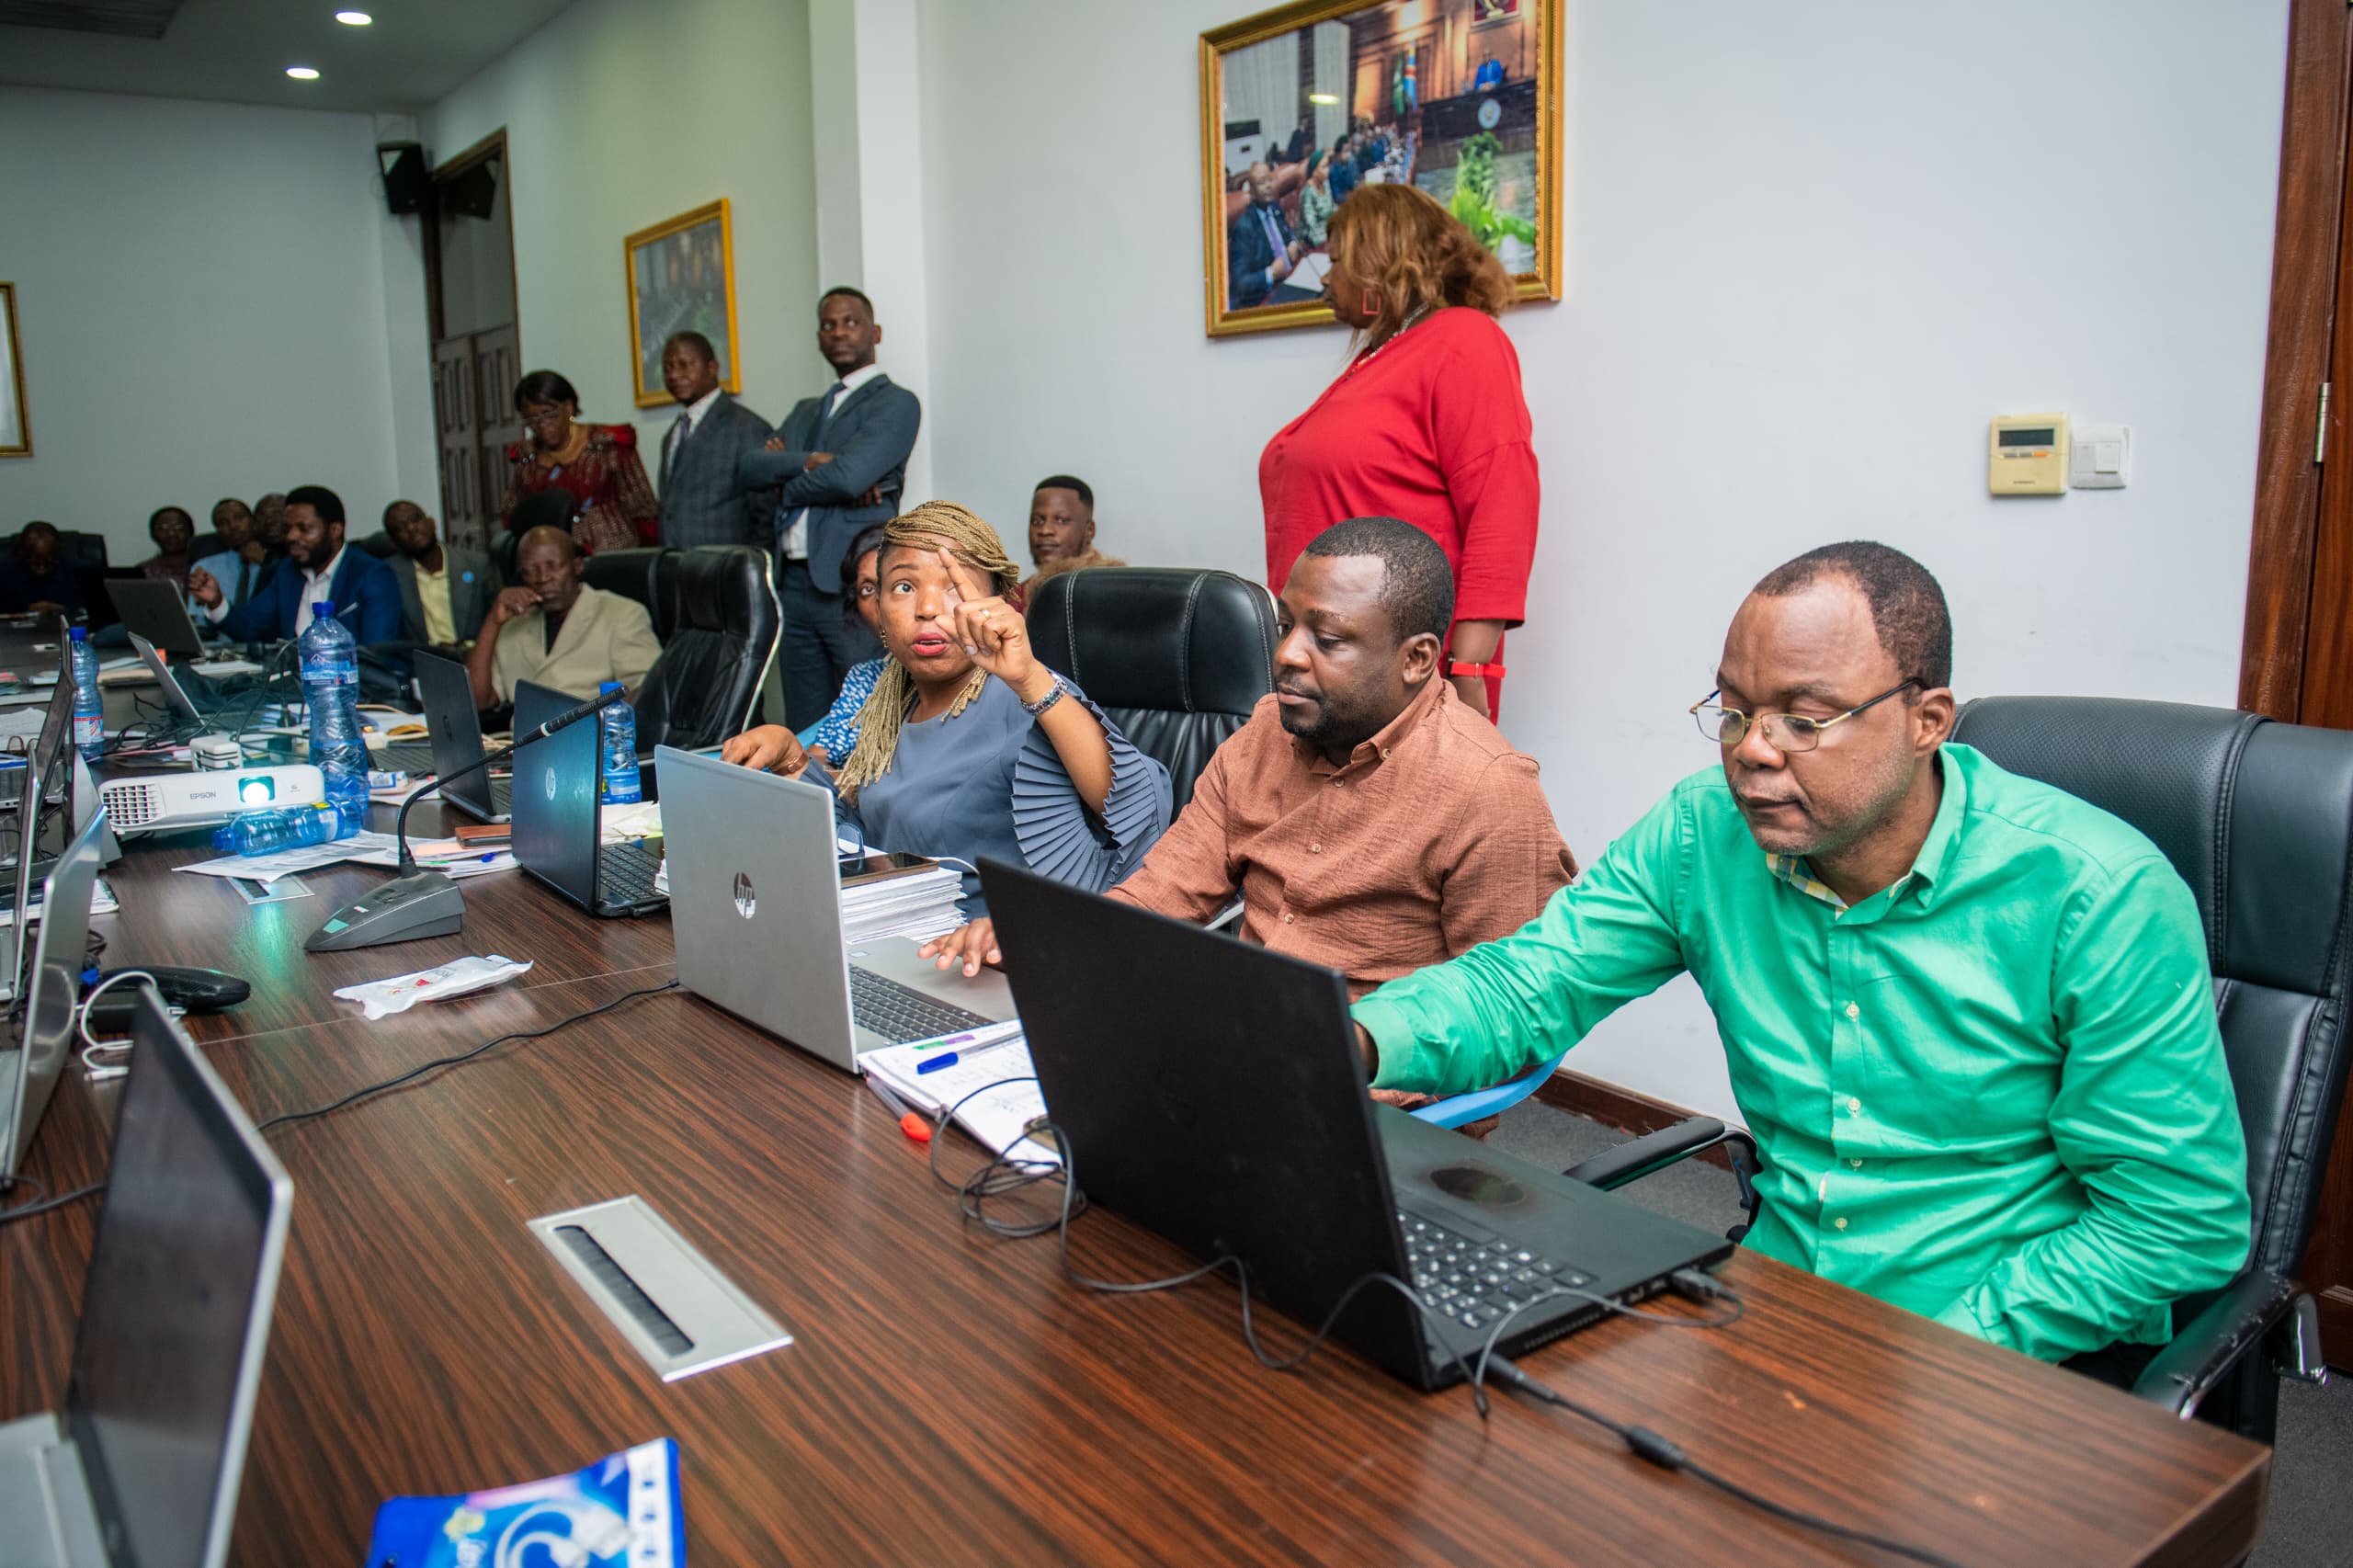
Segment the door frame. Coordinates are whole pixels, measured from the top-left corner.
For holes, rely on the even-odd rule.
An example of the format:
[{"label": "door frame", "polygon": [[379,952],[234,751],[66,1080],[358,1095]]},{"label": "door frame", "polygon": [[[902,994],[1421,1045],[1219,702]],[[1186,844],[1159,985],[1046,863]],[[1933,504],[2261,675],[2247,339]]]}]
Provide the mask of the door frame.
[{"label": "door frame", "polygon": [[2302,708],[2325,455],[2353,461],[2345,416],[2353,386],[2324,406],[2323,387],[2328,383],[2346,196],[2348,94],[2353,94],[2353,11],[2344,0],[2291,0],[2274,256],[2238,706],[2285,722],[2298,722]]}]

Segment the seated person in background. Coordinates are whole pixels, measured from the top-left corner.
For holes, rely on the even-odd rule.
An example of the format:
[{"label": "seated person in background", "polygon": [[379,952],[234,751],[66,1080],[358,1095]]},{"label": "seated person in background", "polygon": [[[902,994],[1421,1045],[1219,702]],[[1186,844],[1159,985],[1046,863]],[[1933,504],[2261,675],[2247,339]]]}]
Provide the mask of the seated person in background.
[{"label": "seated person in background", "polygon": [[2229,1280],[2250,1245],[2245,1148],[2219,1034],[2201,921],[2189,891],[2159,850],[2131,826],[2049,785],[2008,774],[1969,747],[1951,744],[1950,625],[1942,590],[1921,565],[1885,545],[1857,541],[1818,548],[1766,575],[1732,620],[1712,691],[1693,710],[1722,762],[1683,781],[1522,932],[1383,987],[1356,1004],[1358,1040],[1375,1085],[1442,1093],[1500,1080],[1573,1045],[1616,1008],[1689,971],[1713,1010],[1736,1097],[1762,1152],[1761,1208],[1745,1244],[1978,1337],[2048,1360],[2168,1338],[2171,1303]]},{"label": "seated person in background", "polygon": [[396,553],[388,563],[399,585],[402,604],[401,639],[433,646],[456,646],[486,617],[503,584],[497,569],[484,553],[444,546],[438,539],[436,520],[412,501],[397,500],[386,506],[381,522]]},{"label": "seated person in background", "polygon": [[192,563],[188,550],[195,537],[194,519],[185,509],[168,505],[152,513],[147,528],[157,550],[156,555],[140,563],[141,572],[148,580],[170,582],[186,589]]},{"label": "seated person in background", "polygon": [[226,498],[217,502],[210,515],[222,549],[194,561],[189,574],[191,583],[196,571],[203,571],[219,583],[231,610],[246,603],[274,563],[256,532],[255,513],[241,499]]},{"label": "seated person in background", "polygon": [[1093,548],[1096,530],[1093,492],[1084,480],[1069,475],[1053,475],[1040,481],[1034,491],[1029,527],[1029,544],[1036,572],[1020,588],[1026,603],[1044,579],[1070,571],[1125,565],[1124,562],[1103,555]]},{"label": "seated person in background", "polygon": [[63,561],[61,532],[53,523],[36,519],[26,524],[17,536],[11,556],[0,562],[0,613],[74,614],[85,607],[74,571]]},{"label": "seated person in background", "polygon": [[1277,197],[1275,174],[1267,163],[1253,163],[1248,171],[1249,200],[1230,222],[1228,231],[1229,306],[1237,309],[1262,304],[1287,278],[1307,247],[1296,237]]},{"label": "seated person in background", "polygon": [[1334,206],[1345,201],[1358,183],[1359,174],[1354,156],[1355,141],[1352,133],[1343,135],[1336,141],[1329,161],[1328,186]]},{"label": "seated person in background", "polygon": [[[827,768],[848,757],[858,734],[858,716],[887,660],[882,655],[853,665],[847,674],[839,695],[824,718],[795,737],[814,760]],[[858,534],[843,560],[842,583],[845,616],[855,616],[869,632],[879,637],[879,554],[884,540],[884,527],[877,524]]]},{"label": "seated person in background", "polygon": [[493,600],[467,659],[475,702],[485,710],[512,702],[517,683],[525,679],[582,699],[596,696],[604,681],[619,681],[632,696],[661,653],[646,608],[631,598],[586,586],[581,579],[587,562],[572,534],[561,526],[539,525],[525,532],[518,544],[516,565],[520,584],[505,587]]},{"label": "seated person in background", "polygon": [[[1521,928],[1577,870],[1538,782],[1538,767],[1463,702],[1438,672],[1454,600],[1445,552],[1419,528],[1392,518],[1357,518],[1333,526],[1311,542],[1279,599],[1275,690],[1211,757],[1176,824],[1108,895],[1177,919],[1206,923],[1239,895],[1243,938],[1343,971],[1353,995]],[[942,966],[1000,962],[992,923],[981,919],[926,947]]]},{"label": "seated person in background", "polygon": [[1311,248],[1322,248],[1327,244],[1329,221],[1336,200],[1331,186],[1331,161],[1319,153],[1317,161],[1312,165],[1301,191],[1301,219],[1297,231],[1300,238]]},{"label": "seated person in background", "polygon": [[[725,759],[798,777],[805,770],[835,790],[845,831],[876,848],[972,863],[990,855],[1095,892],[1125,876],[1167,826],[1172,794],[1165,767],[1136,751],[1074,686],[1032,658],[1023,619],[1003,599],[1018,572],[990,525],[953,502],[930,501],[887,523],[880,562],[880,635],[889,656],[862,712],[853,751],[829,770],[814,769],[789,730],[771,725],[750,730],[725,744]],[[966,872],[963,906],[968,918],[984,914],[977,874]]]},{"label": "seated person in background", "polygon": [[191,571],[188,590],[200,621],[208,619],[231,642],[251,642],[297,638],[310,624],[316,604],[327,601],[361,645],[391,642],[400,634],[398,584],[383,562],[364,551],[346,548],[346,509],[335,493],[323,486],[305,485],[287,494],[287,557],[243,606],[230,607],[220,582],[202,570]]},{"label": "seated person in background", "polygon": [[253,515],[256,532],[271,562],[283,559],[288,552],[289,519],[288,516],[289,497],[281,493],[267,493],[253,505]]}]

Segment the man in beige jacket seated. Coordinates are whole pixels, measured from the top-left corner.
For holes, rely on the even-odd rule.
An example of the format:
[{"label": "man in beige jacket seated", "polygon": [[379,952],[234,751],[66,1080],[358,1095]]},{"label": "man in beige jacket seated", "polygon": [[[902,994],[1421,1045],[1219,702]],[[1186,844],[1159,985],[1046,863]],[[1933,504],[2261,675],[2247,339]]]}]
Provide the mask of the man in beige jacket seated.
[{"label": "man in beige jacket seated", "polygon": [[605,681],[620,681],[631,697],[662,651],[644,608],[631,598],[586,586],[581,579],[586,562],[567,531],[546,526],[530,528],[519,541],[516,560],[518,584],[503,589],[493,603],[467,660],[475,702],[483,710],[512,702],[517,682],[526,680],[583,699],[596,696]]}]

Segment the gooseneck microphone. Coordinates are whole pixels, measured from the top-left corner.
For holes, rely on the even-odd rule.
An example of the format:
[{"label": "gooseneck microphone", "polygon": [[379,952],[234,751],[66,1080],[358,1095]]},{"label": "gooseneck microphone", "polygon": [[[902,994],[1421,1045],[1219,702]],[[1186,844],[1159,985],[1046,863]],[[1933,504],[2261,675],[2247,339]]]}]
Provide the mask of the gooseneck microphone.
[{"label": "gooseneck microphone", "polygon": [[[465,904],[457,883],[442,870],[415,867],[404,835],[409,810],[426,790],[418,790],[402,803],[395,824],[396,877],[331,916],[304,944],[310,952],[336,951],[452,934],[460,929]],[[557,714],[472,763],[436,780],[436,787],[512,757],[517,752],[599,711],[608,700],[601,693]]]}]

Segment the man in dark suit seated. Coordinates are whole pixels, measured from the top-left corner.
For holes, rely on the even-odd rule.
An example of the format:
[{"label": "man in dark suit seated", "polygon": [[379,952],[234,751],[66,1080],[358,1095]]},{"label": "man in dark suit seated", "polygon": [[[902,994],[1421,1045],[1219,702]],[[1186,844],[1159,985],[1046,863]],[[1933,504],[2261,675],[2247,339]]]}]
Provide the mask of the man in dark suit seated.
[{"label": "man in dark suit seated", "polygon": [[405,642],[437,647],[461,646],[484,618],[503,584],[497,567],[482,552],[444,546],[438,537],[437,520],[412,501],[395,500],[385,509],[382,527],[395,551],[387,562],[399,585],[402,612],[400,637]]},{"label": "man in dark suit seated", "polygon": [[769,542],[770,512],[736,483],[736,466],[744,457],[759,449],[771,435],[767,422],[721,389],[721,368],[710,339],[698,331],[680,331],[667,339],[661,360],[665,385],[683,411],[663,441],[660,457],[661,542],[681,550],[726,543],[765,548]]},{"label": "man in dark suit seated", "polygon": [[63,538],[55,524],[43,520],[28,521],[17,537],[12,553],[0,562],[0,613],[70,614],[84,608],[82,596],[74,569],[63,560]]},{"label": "man in dark suit seated", "polygon": [[201,569],[190,573],[189,590],[200,611],[232,641],[249,642],[295,638],[308,628],[317,603],[330,602],[361,645],[391,642],[401,634],[401,597],[397,579],[386,564],[363,551],[346,549],[346,512],[338,495],[324,486],[306,485],[287,493],[287,556],[244,604],[231,609],[219,582]]},{"label": "man in dark suit seated", "polygon": [[747,490],[781,486],[773,523],[779,570],[781,675],[789,728],[806,729],[826,715],[850,666],[880,652],[870,631],[841,612],[841,559],[862,528],[892,517],[920,421],[920,404],[914,393],[890,381],[874,362],[883,335],[868,297],[856,289],[835,288],[821,298],[816,342],[838,380],[823,396],[804,399],[789,414],[773,438],[738,461],[737,482]]},{"label": "man in dark suit seated", "polygon": [[1250,166],[1247,179],[1253,200],[1229,224],[1228,244],[1230,307],[1239,309],[1263,303],[1289,276],[1306,247],[1294,235],[1289,221],[1276,199],[1274,174],[1267,163],[1260,162]]}]

